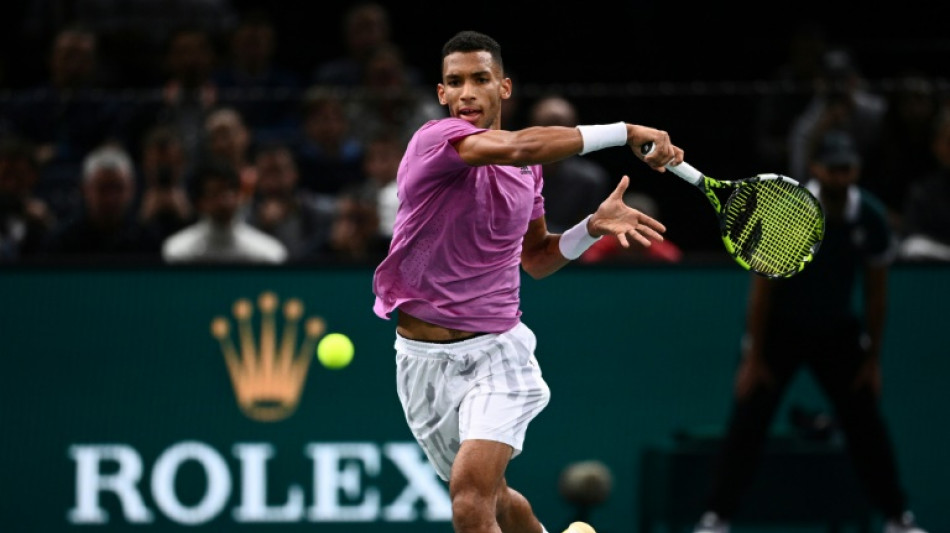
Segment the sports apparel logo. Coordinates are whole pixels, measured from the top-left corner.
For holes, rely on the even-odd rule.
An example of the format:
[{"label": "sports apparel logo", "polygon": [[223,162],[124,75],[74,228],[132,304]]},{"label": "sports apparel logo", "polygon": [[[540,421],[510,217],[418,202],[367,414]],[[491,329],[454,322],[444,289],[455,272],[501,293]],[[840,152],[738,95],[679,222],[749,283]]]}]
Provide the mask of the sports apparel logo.
[{"label": "sports apparel logo", "polygon": [[[294,412],[299,402],[316,342],[325,332],[325,322],[320,316],[308,317],[303,323],[304,307],[300,299],[290,298],[281,306],[276,293],[268,291],[259,295],[257,302],[259,312],[259,339],[255,338],[254,306],[248,298],[237,299],[232,308],[240,350],[233,341],[231,324],[227,318],[222,316],[215,317],[211,324],[211,333],[218,340],[228,369],[238,405],[245,415],[257,421],[272,422],[287,418]],[[303,327],[303,340],[297,343],[302,323]],[[281,322],[283,326],[278,345],[278,331]]]}]

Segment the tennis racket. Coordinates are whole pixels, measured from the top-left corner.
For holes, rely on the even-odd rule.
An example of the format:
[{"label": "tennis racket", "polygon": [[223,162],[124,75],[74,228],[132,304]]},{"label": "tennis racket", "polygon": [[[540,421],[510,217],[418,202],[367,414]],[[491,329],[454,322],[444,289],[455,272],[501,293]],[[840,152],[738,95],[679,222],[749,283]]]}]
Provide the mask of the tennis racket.
[{"label": "tennis racket", "polygon": [[[820,246],[824,236],[825,222],[824,210],[813,194],[795,180],[779,174],[760,174],[749,178],[734,180],[717,180],[705,175],[684,161],[676,166],[666,165],[666,169],[701,190],[714,208],[720,224],[720,235],[726,249],[738,264],[750,271],[768,278],[788,278],[800,272],[812,261]],[[653,142],[641,145],[641,153],[646,156],[654,150]],[[719,195],[730,192],[725,202],[721,202]]]}]

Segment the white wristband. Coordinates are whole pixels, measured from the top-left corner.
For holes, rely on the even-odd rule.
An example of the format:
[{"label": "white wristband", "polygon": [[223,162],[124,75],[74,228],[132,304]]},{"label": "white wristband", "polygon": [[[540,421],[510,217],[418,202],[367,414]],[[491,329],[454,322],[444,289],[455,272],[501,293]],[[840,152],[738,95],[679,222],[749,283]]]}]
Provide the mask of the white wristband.
[{"label": "white wristband", "polygon": [[622,122],[618,122],[613,124],[577,126],[582,136],[583,142],[583,148],[579,155],[584,155],[591,152],[600,150],[604,148],[620,146],[627,144],[627,132],[626,123]]},{"label": "white wristband", "polygon": [[594,237],[589,234],[587,228],[588,222],[592,215],[588,215],[579,223],[565,231],[561,236],[559,242],[559,249],[562,255],[569,260],[573,260],[579,257],[591,246],[598,241],[601,237]]}]

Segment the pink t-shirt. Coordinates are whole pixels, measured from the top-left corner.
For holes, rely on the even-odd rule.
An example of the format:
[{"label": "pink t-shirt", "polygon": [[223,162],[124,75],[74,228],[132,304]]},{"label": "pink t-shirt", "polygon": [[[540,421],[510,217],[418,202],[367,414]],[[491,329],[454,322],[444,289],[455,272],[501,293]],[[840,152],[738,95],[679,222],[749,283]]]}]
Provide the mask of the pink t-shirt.
[{"label": "pink t-shirt", "polygon": [[521,167],[493,165],[471,167],[463,161],[451,143],[470,135],[487,131],[460,119],[448,118],[428,122],[415,133],[400,164],[397,180],[399,204],[389,254],[375,270],[373,289],[376,296],[374,312],[386,320],[396,307],[425,321],[445,327],[467,331],[498,333],[514,327],[520,320],[520,258],[523,238],[531,221],[543,215],[542,178],[540,165]]}]

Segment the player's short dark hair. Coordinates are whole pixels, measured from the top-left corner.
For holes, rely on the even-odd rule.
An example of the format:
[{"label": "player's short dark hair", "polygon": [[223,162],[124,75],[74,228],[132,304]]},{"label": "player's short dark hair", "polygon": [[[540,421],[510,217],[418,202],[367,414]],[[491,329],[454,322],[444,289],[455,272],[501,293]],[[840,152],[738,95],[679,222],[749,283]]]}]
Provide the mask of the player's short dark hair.
[{"label": "player's short dark hair", "polygon": [[464,30],[457,33],[444,44],[442,51],[442,59],[453,53],[460,52],[467,52],[486,51],[490,53],[494,62],[504,71],[503,63],[500,44],[496,40],[489,36],[480,32],[468,30]]}]

